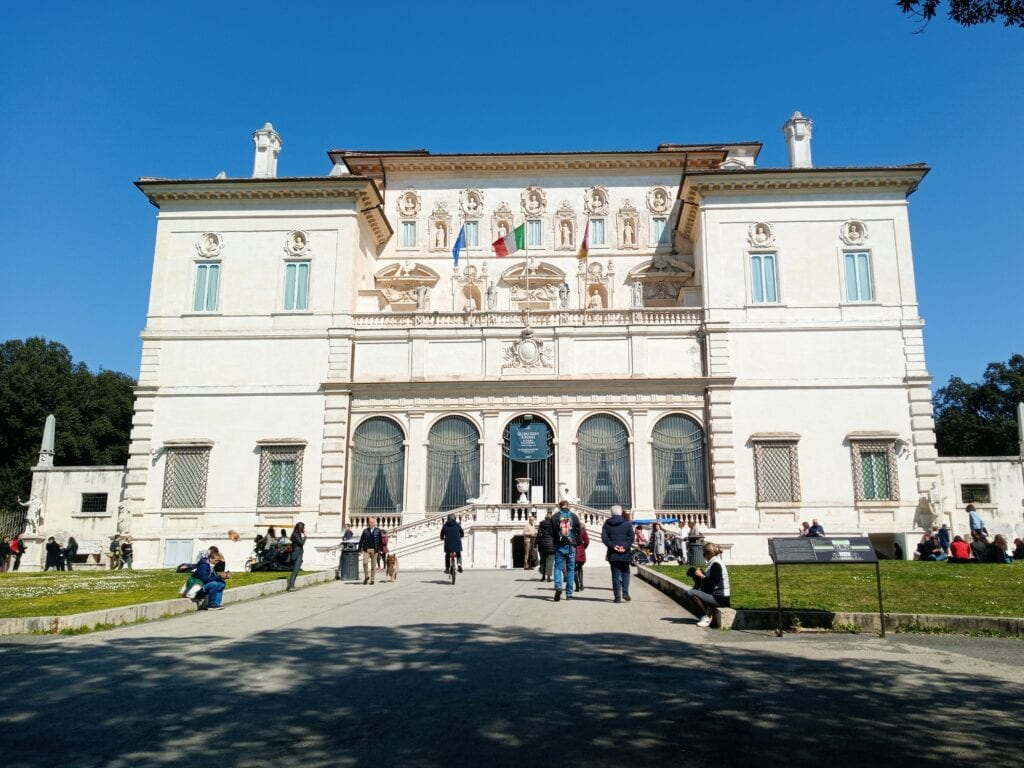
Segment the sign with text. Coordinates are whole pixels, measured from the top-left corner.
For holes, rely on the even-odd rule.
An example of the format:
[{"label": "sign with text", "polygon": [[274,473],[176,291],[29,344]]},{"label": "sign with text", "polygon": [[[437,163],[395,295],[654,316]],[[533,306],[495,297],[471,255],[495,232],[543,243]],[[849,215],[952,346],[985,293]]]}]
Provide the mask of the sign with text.
[{"label": "sign with text", "polygon": [[521,462],[532,462],[547,459],[549,455],[548,446],[548,434],[547,425],[542,422],[534,421],[532,422],[511,425],[509,432],[509,457],[512,461]]},{"label": "sign with text", "polygon": [[797,564],[878,563],[878,558],[868,537],[827,538],[823,537],[801,537],[797,538],[769,538],[769,550],[772,561],[777,564]]}]

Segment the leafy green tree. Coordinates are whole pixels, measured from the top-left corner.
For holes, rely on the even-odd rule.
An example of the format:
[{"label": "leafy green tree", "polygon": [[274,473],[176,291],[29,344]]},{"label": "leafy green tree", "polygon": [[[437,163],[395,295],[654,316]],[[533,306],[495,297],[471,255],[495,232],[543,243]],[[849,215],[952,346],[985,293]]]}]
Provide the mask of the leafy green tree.
[{"label": "leafy green tree", "polygon": [[125,464],[127,455],[133,407],[133,379],[125,374],[103,370],[93,374],[84,363],[73,364],[70,352],[63,345],[40,338],[9,340],[0,345],[0,510],[23,511],[17,504],[17,496],[26,499],[31,487],[31,469],[37,462],[46,415],[53,413],[56,419],[55,464],[64,466]]},{"label": "leafy green tree", "polygon": [[[1002,21],[1005,26],[1024,27],[1024,0],[949,0],[948,18],[963,26],[971,26],[998,21]],[[941,0],[897,0],[902,12],[920,19],[926,24],[935,16]]]},{"label": "leafy green tree", "polygon": [[939,389],[933,398],[938,452],[943,456],[1002,456],[1017,455],[1019,450],[1016,407],[1018,403],[1024,401],[1024,355],[1015,354],[1005,363],[995,362],[988,365],[981,383],[968,383],[957,377],[951,377],[947,385]]}]

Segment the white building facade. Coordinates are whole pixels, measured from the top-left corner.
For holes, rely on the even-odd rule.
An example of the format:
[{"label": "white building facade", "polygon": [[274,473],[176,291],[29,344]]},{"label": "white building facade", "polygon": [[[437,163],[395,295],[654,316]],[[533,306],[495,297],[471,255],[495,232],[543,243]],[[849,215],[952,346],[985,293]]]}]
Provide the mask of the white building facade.
[{"label": "white building facade", "polygon": [[[611,503],[621,503],[638,518],[676,518],[726,546],[733,562],[767,562],[767,537],[794,534],[802,521],[817,518],[829,534],[872,534],[884,552],[892,540],[937,520],[939,473],[914,275],[907,200],[927,172],[925,166],[813,168],[810,161],[810,122],[797,113],[785,126],[792,167],[757,169],[758,144],[670,145],[638,152],[434,155],[424,151],[380,152],[332,151],[329,176],[279,179],[275,171],[281,140],[269,125],[259,132],[253,179],[141,180],[137,185],[159,210],[152,284],[123,502],[140,565],[159,566],[193,558],[197,547],[304,520],[315,544],[309,567],[332,566],[342,529],[376,515],[411,565],[439,563],[438,516],[454,511],[464,522],[470,561],[477,567],[508,567],[520,562],[523,518],[569,496],[596,530]],[[521,227],[524,248],[497,259],[490,243]],[[456,265],[452,254],[460,231],[465,239]]]}]

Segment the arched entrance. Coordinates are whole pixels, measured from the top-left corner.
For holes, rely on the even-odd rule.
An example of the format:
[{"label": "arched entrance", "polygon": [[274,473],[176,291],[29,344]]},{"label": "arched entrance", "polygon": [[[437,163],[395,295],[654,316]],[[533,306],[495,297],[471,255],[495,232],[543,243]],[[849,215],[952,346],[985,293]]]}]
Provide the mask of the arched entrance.
[{"label": "arched entrance", "polygon": [[[521,496],[516,487],[516,478],[529,477],[531,488],[538,486],[543,488],[543,502],[552,504],[555,500],[555,460],[552,428],[546,420],[534,414],[524,414],[511,421],[505,428],[503,437],[502,492],[502,503],[516,503]],[[531,497],[532,490],[527,492],[527,498]]]}]

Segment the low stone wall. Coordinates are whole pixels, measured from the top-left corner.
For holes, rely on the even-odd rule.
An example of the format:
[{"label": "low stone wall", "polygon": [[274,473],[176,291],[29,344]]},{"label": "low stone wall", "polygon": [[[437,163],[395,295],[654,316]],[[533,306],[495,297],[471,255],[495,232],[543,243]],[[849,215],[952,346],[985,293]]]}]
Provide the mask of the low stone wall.
[{"label": "low stone wall", "polygon": [[[897,613],[885,613],[885,627],[887,632],[898,632],[903,629],[971,634],[996,634],[1014,637],[1024,637],[1024,618],[1013,618]],[[878,613],[817,611],[783,609],[783,628],[789,630],[796,628],[815,629],[853,629],[866,632],[880,632],[881,619]],[[778,628],[778,612],[774,609],[719,609],[718,624],[720,628],[743,630],[774,630]],[[678,602],[691,613],[698,615],[701,611],[683,593],[692,586],[641,565],[638,576]]]},{"label": "low stone wall", "polygon": [[[55,634],[67,630],[86,630],[98,627],[113,626],[160,619],[196,611],[194,601],[180,598],[113,608],[72,615],[0,619],[0,635],[43,633]],[[225,589],[223,603],[228,605],[286,591],[287,579],[281,579],[261,583]],[[296,583],[299,588],[335,580],[335,570],[327,570],[300,576]]]}]

